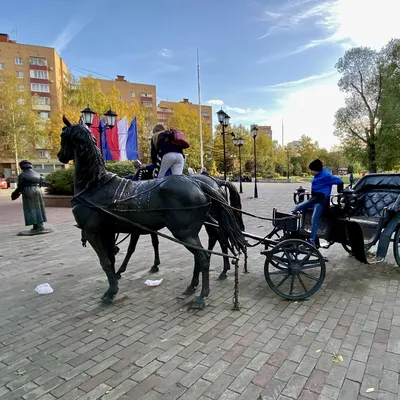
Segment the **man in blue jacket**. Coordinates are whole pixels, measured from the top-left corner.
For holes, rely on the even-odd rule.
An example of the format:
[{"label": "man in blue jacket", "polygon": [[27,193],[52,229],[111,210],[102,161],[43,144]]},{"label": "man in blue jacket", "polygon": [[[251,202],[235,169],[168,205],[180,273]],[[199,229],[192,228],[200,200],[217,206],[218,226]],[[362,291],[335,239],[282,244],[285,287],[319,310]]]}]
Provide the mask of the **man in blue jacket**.
[{"label": "man in blue jacket", "polygon": [[297,207],[293,210],[293,214],[310,208],[314,209],[312,217],[312,227],[310,237],[310,243],[314,245],[317,236],[319,221],[325,207],[329,205],[329,199],[331,194],[332,186],[337,185],[343,186],[343,182],[342,179],[336,176],[332,175],[328,169],[324,168],[321,160],[317,159],[310,163],[309,168],[314,177],[312,181],[311,195],[310,199],[296,206]]}]

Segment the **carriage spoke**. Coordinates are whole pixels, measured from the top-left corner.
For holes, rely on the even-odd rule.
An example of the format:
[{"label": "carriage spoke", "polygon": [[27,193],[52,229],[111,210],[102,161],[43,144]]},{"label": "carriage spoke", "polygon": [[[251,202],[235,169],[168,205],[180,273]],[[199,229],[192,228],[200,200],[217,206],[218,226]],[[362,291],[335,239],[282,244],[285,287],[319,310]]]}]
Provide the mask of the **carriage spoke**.
[{"label": "carriage spoke", "polygon": [[321,264],[320,261],[321,260],[309,260],[306,265],[302,265],[302,270],[315,268]]},{"label": "carriage spoke", "polygon": [[311,251],[310,253],[309,251],[304,258],[300,261],[301,263],[301,265],[303,265],[309,260],[312,255]]},{"label": "carriage spoke", "polygon": [[295,260],[293,259],[291,254],[288,248],[283,248],[284,253],[286,256],[287,260],[291,263]]},{"label": "carriage spoke", "polygon": [[293,275],[292,274],[291,279],[290,291],[289,294],[291,295],[293,294],[294,282],[295,276]]},{"label": "carriage spoke", "polygon": [[282,279],[276,286],[278,289],[289,277],[289,275],[288,275]]},{"label": "carriage spoke", "polygon": [[303,281],[304,280],[302,280],[300,275],[298,275],[298,277],[299,281],[305,292],[308,292],[308,290]]},{"label": "carriage spoke", "polygon": [[275,271],[268,273],[271,275],[279,275],[288,274],[287,268],[286,270],[284,269],[283,269],[279,271]]},{"label": "carriage spoke", "polygon": [[318,279],[302,271],[300,271],[300,274],[305,276],[309,278],[310,279],[314,280],[314,281],[318,282]]},{"label": "carriage spoke", "polygon": [[[282,264],[287,264],[287,260],[284,259],[284,258],[274,255],[271,257],[271,261],[274,260],[274,261],[279,263]],[[280,267],[277,266],[275,267],[281,269],[284,268],[286,267]]]}]

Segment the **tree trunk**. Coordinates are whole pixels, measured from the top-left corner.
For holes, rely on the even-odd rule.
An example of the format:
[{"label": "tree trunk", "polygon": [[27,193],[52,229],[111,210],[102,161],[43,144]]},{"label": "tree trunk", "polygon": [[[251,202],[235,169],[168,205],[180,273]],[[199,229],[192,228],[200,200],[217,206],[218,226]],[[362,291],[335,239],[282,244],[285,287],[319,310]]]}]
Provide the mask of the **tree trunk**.
[{"label": "tree trunk", "polygon": [[376,144],[374,141],[370,141],[367,145],[368,153],[368,159],[369,169],[369,173],[376,173],[377,171],[376,152]]}]

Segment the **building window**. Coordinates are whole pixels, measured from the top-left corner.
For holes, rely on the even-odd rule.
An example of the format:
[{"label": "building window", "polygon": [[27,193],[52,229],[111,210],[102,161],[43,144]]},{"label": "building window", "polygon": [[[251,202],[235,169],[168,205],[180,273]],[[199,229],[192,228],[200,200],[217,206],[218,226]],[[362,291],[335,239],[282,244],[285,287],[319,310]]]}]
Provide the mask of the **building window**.
[{"label": "building window", "polygon": [[20,105],[24,105],[25,103],[25,99],[21,98],[20,99],[19,97],[18,102]]},{"label": "building window", "polygon": [[39,114],[40,118],[45,119],[45,120],[49,119],[49,113],[47,112],[40,112]]},{"label": "building window", "polygon": [[209,113],[205,111],[202,111],[202,116],[207,117],[209,116]]},{"label": "building window", "polygon": [[150,93],[141,93],[141,97],[143,97],[152,98],[152,94]]},{"label": "building window", "polygon": [[123,96],[120,96],[120,100],[123,101],[123,99],[124,101]]},{"label": "building window", "polygon": [[22,65],[23,64],[22,59],[23,58],[17,57],[15,59],[15,64],[20,65]]},{"label": "building window", "polygon": [[17,91],[21,91],[19,92],[24,91],[24,85],[18,85],[17,87]]},{"label": "building window", "polygon": [[31,83],[31,91],[37,92],[41,92],[48,93],[50,92],[49,87],[49,85],[47,84]]},{"label": "building window", "polygon": [[0,70],[4,70],[4,63],[0,63]]},{"label": "building window", "polygon": [[30,64],[33,65],[43,66],[47,66],[47,60],[46,58],[36,57],[30,57]]},{"label": "building window", "polygon": [[17,70],[16,75],[18,79],[23,79],[24,75],[22,71],[18,71]]},{"label": "building window", "polygon": [[33,104],[38,105],[50,105],[50,98],[48,97],[39,96],[35,96],[31,99],[33,99]]},{"label": "building window", "polygon": [[131,98],[135,98],[135,92],[130,92],[130,96]]},{"label": "building window", "polygon": [[30,70],[30,77],[36,79],[48,79],[48,71],[44,70]]},{"label": "building window", "polygon": [[143,106],[151,108],[153,105],[151,101],[143,101],[142,104]]},{"label": "building window", "polygon": [[40,150],[39,153],[39,158],[50,158],[50,154],[48,150]]}]

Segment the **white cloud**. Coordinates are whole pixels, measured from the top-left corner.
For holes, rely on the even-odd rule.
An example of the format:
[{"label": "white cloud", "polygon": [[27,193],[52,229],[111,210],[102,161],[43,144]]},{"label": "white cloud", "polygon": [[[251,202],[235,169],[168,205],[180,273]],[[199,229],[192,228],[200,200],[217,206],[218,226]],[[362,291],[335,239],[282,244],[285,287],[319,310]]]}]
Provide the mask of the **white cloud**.
[{"label": "white cloud", "polygon": [[174,55],[173,51],[169,49],[165,48],[161,50],[158,54],[164,57],[168,58],[172,58]]},{"label": "white cloud", "polygon": [[207,103],[211,105],[220,106],[224,105],[224,102],[222,100],[218,99],[212,99],[207,102]]},{"label": "white cloud", "polygon": [[334,76],[332,75],[337,75],[337,71],[329,71],[319,74],[310,76],[293,81],[289,81],[276,84],[268,86],[255,89],[254,91],[261,92],[271,92],[283,90],[297,86],[300,86],[314,81],[318,81]]},{"label": "white cloud", "polygon": [[81,18],[74,17],[64,29],[57,37],[54,41],[51,47],[54,47],[60,54],[67,46],[82,30],[86,26],[90,23],[93,18],[89,17],[85,17],[83,21]]}]

